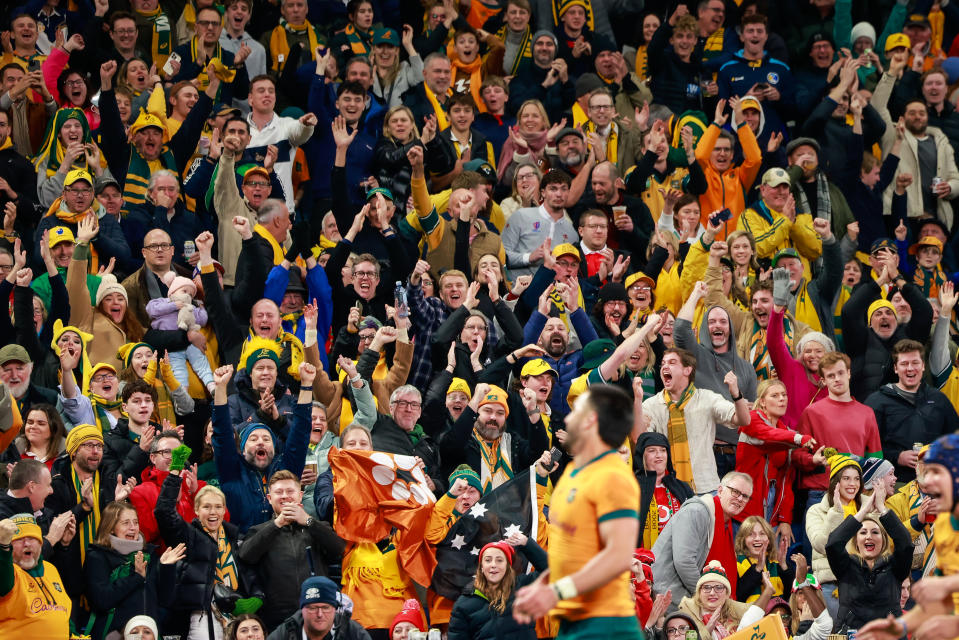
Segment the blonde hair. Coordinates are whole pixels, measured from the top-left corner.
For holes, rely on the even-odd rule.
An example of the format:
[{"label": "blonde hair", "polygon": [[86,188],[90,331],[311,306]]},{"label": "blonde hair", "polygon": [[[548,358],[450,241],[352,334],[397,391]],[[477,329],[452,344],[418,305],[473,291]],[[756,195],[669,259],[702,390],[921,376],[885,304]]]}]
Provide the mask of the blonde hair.
[{"label": "blonde hair", "polygon": [[[885,559],[891,555],[891,546],[890,537],[881,523],[878,519],[871,516],[866,516],[861,522],[860,530],[866,522],[875,523],[879,530],[883,540],[879,556],[875,560]],[[847,543],[846,548],[847,553],[852,557],[865,561],[862,557],[856,544],[856,540],[858,536],[858,530],[857,535],[852,537]]]},{"label": "blonde hair", "polygon": [[522,104],[517,111],[516,118],[517,122],[519,121],[522,114],[526,108],[531,106],[539,111],[544,123],[544,131],[550,129],[550,121],[544,106],[540,100],[536,99],[529,99]]},{"label": "blonde hair", "polygon": [[820,589],[811,589],[809,590],[804,590],[801,594],[797,591],[792,591],[789,600],[789,605],[792,611],[791,632],[795,635],[798,631],[799,626],[801,622],[801,607],[799,604],[799,597],[806,599],[813,597],[817,599],[825,609],[825,601]]},{"label": "blonde hair", "polygon": [[502,578],[499,583],[493,584],[488,581],[482,571],[482,558],[481,556],[474,582],[475,588],[483,594],[488,599],[490,608],[501,614],[505,612],[506,604],[510,597],[512,596],[515,584],[515,573],[512,565],[508,562]]},{"label": "blonde hair", "polygon": [[785,384],[779,378],[775,378],[771,379],[765,379],[760,381],[757,387],[756,396],[754,407],[759,409],[765,412],[765,407],[760,404],[766,394],[775,386],[781,386],[788,392]]},{"label": "blonde hair", "polygon": [[397,142],[390,132],[390,127],[389,122],[392,116],[399,112],[405,112],[411,122],[411,131],[413,139],[418,139],[420,135],[415,119],[411,110],[407,107],[403,105],[399,105],[388,110],[383,119],[383,136]]},{"label": "blonde hair", "polygon": [[746,539],[752,532],[755,526],[759,525],[767,537],[770,547],[775,543],[775,534],[771,526],[763,517],[754,515],[746,518],[742,523],[735,537],[734,548],[736,554],[749,557],[748,551],[746,547]]},{"label": "blonde hair", "polygon": [[220,499],[225,507],[226,503],[226,498],[224,492],[217,487],[208,484],[199,489],[199,490],[196,494],[194,500],[194,511],[200,510],[199,509],[203,499],[212,494]]}]

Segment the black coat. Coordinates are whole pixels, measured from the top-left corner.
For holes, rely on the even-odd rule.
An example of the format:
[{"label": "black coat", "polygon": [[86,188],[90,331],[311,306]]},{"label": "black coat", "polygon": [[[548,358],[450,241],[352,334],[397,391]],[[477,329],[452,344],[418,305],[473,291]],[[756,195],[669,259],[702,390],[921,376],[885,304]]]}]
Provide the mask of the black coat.
[{"label": "black coat", "polygon": [[[315,519],[308,527],[294,523],[279,528],[272,519],[251,527],[243,538],[238,557],[241,561],[257,567],[261,584],[266,595],[261,615],[270,628],[277,626],[298,609],[300,586],[311,575],[328,576],[328,566],[340,562],[345,545],[327,522]],[[312,551],[308,557],[308,547]]]},{"label": "black coat", "polygon": [[[124,482],[130,478],[136,478],[138,483],[142,473],[150,463],[149,454],[138,445],[139,437],[136,442],[130,438],[129,422],[127,418],[121,418],[111,430],[105,434],[104,462],[112,467],[116,467],[118,472],[123,474]],[[159,433],[161,430],[161,425],[150,423]]]},{"label": "black coat", "polygon": [[[128,574],[122,577],[112,578],[113,572],[129,562],[129,558],[112,549],[92,543],[87,551],[83,569],[86,597],[96,621],[91,636],[95,638],[103,637],[109,632],[115,630],[122,632],[128,620],[137,615],[146,615],[158,620],[162,606],[166,607],[176,591],[175,565],[160,565],[159,560],[160,555],[157,547],[146,543],[143,548],[144,556],[150,554],[145,577],[140,576],[130,565]],[[110,613],[114,616],[106,627]]]},{"label": "black coat", "polygon": [[[707,78],[697,57],[698,47],[694,50],[689,62],[683,62],[668,44],[673,34],[673,27],[665,20],[654,34],[647,48],[649,72],[651,80],[651,89],[658,103],[668,106],[673,113],[680,114],[688,110],[703,110],[703,101],[702,94],[699,90],[700,82]],[[691,85],[698,90],[693,93],[686,92]]]},{"label": "black coat", "polygon": [[667,454],[667,473],[663,478],[663,485],[681,504],[695,495],[691,487],[685,482],[678,479],[674,472],[668,439],[664,435],[653,432],[645,432],[639,436],[634,452],[633,458],[636,477],[640,485],[639,536],[637,546],[642,546],[643,533],[655,490],[656,482],[656,476],[655,472],[645,470],[643,463],[645,449],[650,446],[661,446],[666,448]]},{"label": "black coat", "polygon": [[[217,542],[203,528],[198,519],[189,524],[180,516],[176,509],[182,478],[177,475],[169,474],[162,485],[154,512],[161,536],[168,548],[181,543],[186,544],[186,557],[177,566],[177,589],[171,607],[176,610],[185,611],[208,610],[216,580],[216,569],[218,554]],[[255,570],[238,559],[239,541],[239,529],[230,522],[223,522],[223,528],[237,562],[240,584],[236,590],[244,597],[258,596],[263,599],[263,592],[259,587]]]},{"label": "black coat", "polygon": [[425,473],[434,481],[438,489],[446,485],[445,480],[449,475],[441,472],[439,447],[432,437],[425,435],[414,444],[407,433],[395,421],[391,415],[378,413],[371,430],[374,450],[401,455],[416,456],[420,457],[425,463]]},{"label": "black coat", "polygon": [[[337,612],[334,619],[333,632],[336,640],[371,640],[368,632],[360,625],[352,620],[348,613]],[[266,640],[300,640],[303,636],[303,618],[302,611],[298,609],[295,613],[288,618],[268,636]]]},{"label": "black coat", "polygon": [[834,634],[843,628],[857,629],[867,622],[890,614],[901,615],[900,600],[902,582],[910,573],[913,551],[910,535],[894,513],[890,510],[878,519],[891,538],[895,548],[891,556],[879,559],[871,570],[860,558],[850,556],[845,548],[848,541],[856,536],[862,524],[854,517],[849,515],[830,535],[826,545],[826,553],[830,568],[837,577],[839,592],[839,607],[833,629]]},{"label": "black coat", "polygon": [[897,463],[900,452],[912,450],[915,442],[930,443],[941,436],[959,430],[959,417],[946,395],[923,382],[917,391],[914,404],[900,395],[895,384],[888,383],[870,395],[864,402],[875,412],[881,442],[883,447],[883,457],[895,466],[897,481],[908,482],[915,479],[915,469]]},{"label": "black coat", "polygon": [[424,169],[428,174],[444,174],[452,170],[456,161],[455,150],[447,137],[437,134],[425,145],[417,138],[406,144],[399,143],[390,137],[383,136],[375,146],[371,170],[380,187],[391,189],[395,202],[404,208],[411,191],[411,178],[412,168],[407,157],[408,150],[417,145],[424,148]]},{"label": "black coat", "polygon": [[533,582],[548,565],[545,551],[537,545],[535,541],[529,540],[525,546],[521,549],[537,571],[516,576],[512,594],[507,601],[504,612],[499,613],[491,608],[489,600],[470,583],[454,604],[448,628],[448,640],[533,640],[537,638],[534,624],[521,624],[515,621],[512,615],[513,600],[518,589]]}]

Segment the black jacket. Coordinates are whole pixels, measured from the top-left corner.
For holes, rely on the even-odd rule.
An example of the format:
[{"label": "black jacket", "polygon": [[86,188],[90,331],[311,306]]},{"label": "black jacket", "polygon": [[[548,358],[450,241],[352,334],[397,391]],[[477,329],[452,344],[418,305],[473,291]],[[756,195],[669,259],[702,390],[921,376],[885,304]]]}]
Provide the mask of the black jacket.
[{"label": "black jacket", "polygon": [[542,103],[551,122],[558,122],[563,116],[564,110],[576,100],[576,92],[571,73],[565,83],[559,79],[546,89],[542,85],[552,68],[543,69],[536,64],[532,63],[521,68],[515,78],[516,84],[511,86],[506,111],[511,114],[516,114],[521,106],[528,100],[536,99]]},{"label": "black jacket", "polygon": [[[371,640],[368,632],[356,622],[352,621],[349,613],[340,611],[336,613],[332,630],[336,640]],[[303,616],[302,611],[298,609],[293,615],[288,618],[269,635],[266,640],[300,640],[303,636]]]},{"label": "black jacket", "polygon": [[[171,606],[176,610],[187,611],[208,610],[216,580],[216,568],[218,556],[217,542],[206,532],[198,519],[189,524],[180,516],[176,509],[182,478],[177,475],[169,474],[162,485],[154,512],[161,536],[168,548],[181,543],[186,544],[186,558],[177,564],[177,590]],[[238,560],[239,540],[239,529],[230,522],[223,522],[223,528],[237,562],[240,585],[235,589],[243,597],[264,597],[259,587],[255,569]]]},{"label": "black jacket", "polygon": [[669,444],[668,440],[665,435],[653,432],[645,432],[639,436],[634,452],[633,460],[635,472],[640,488],[639,527],[639,538],[636,546],[643,546],[643,533],[656,487],[656,476],[655,472],[644,470],[644,453],[647,447],[654,446],[660,446],[665,448],[667,453],[667,472],[663,479],[663,485],[681,504],[695,495],[691,487],[685,482],[678,479],[673,468]]},{"label": "black jacket", "polygon": [[916,285],[907,282],[901,289],[902,295],[913,311],[912,319],[905,325],[900,324],[890,338],[882,339],[870,328],[866,317],[869,305],[880,296],[880,287],[871,277],[865,277],[863,282],[855,288],[842,310],[843,339],[846,351],[852,361],[851,394],[861,403],[883,384],[896,381],[891,353],[892,347],[900,340],[907,338],[924,342],[928,340],[932,324],[932,308]]},{"label": "black jacket", "polygon": [[489,600],[477,590],[472,582],[465,588],[463,593],[454,604],[448,628],[448,640],[533,640],[537,638],[534,624],[521,624],[515,621],[512,615],[513,600],[518,589],[533,582],[548,565],[545,551],[537,545],[535,541],[529,540],[521,550],[536,570],[516,577],[513,591],[506,604],[505,611],[501,614],[491,608]]},{"label": "black jacket", "polygon": [[426,465],[425,472],[434,481],[438,489],[446,485],[445,479],[448,475],[441,472],[439,447],[432,437],[425,435],[414,444],[407,433],[394,420],[389,414],[378,413],[371,430],[374,450],[401,455],[416,456],[420,457]]},{"label": "black jacket", "polygon": [[[36,173],[31,163],[11,146],[5,149],[0,150],[0,178],[4,179],[17,194],[17,215],[14,228],[25,237],[30,238],[40,215],[37,206]],[[5,191],[0,191],[0,211],[10,199]],[[30,247],[28,242],[24,249],[29,251]]]},{"label": "black jacket", "polygon": [[[139,437],[135,441],[131,439],[128,418],[119,418],[115,427],[105,434],[104,462],[113,467],[117,467],[118,472],[123,474],[124,482],[130,478],[136,478],[138,482],[144,469],[150,464],[149,453],[143,450],[139,445]],[[156,430],[158,435],[162,429],[160,424],[150,423]]]},{"label": "black jacket", "polygon": [[939,437],[959,430],[959,417],[948,398],[940,391],[923,382],[917,391],[914,402],[901,395],[895,383],[884,384],[863,402],[874,411],[883,448],[883,457],[895,466],[897,482],[908,482],[915,479],[915,469],[898,464],[898,457],[901,452],[911,450],[915,442],[930,443]]},{"label": "black jacket", "polygon": [[333,531],[328,523],[315,518],[309,527],[294,523],[279,528],[272,519],[249,528],[239,549],[238,560],[256,566],[265,595],[264,606],[260,613],[269,627],[273,628],[297,610],[301,583],[312,575],[328,576],[328,565],[339,563],[346,544]]},{"label": "black jacket", "polygon": [[453,169],[456,159],[455,149],[448,138],[437,133],[432,140],[424,145],[419,138],[415,138],[408,143],[402,144],[389,137],[383,136],[375,146],[371,170],[380,187],[391,189],[395,202],[405,205],[411,192],[411,178],[412,168],[407,157],[408,151],[417,145],[424,148],[424,170],[429,174],[445,174]]},{"label": "black jacket", "polygon": [[[158,548],[149,544],[143,545],[144,558],[149,554],[146,576],[142,577],[134,571],[130,558],[112,549],[92,543],[87,551],[84,567],[85,594],[92,613],[97,616],[91,637],[105,637],[108,632],[116,630],[121,632],[129,619],[137,615],[147,615],[157,620],[162,607],[166,606],[175,592],[175,565],[163,565],[159,563],[160,554]],[[128,575],[112,578],[113,572],[129,562]],[[113,614],[108,627],[107,622],[111,613]]]},{"label": "black jacket", "polygon": [[[651,80],[651,89],[658,103],[668,106],[673,113],[680,114],[688,110],[704,110],[703,99],[699,84],[710,76],[705,75],[697,55],[700,51],[697,46],[688,63],[682,61],[669,45],[669,41],[673,34],[673,27],[665,20],[654,34],[647,48],[649,73]],[[689,87],[694,87],[696,91],[688,91]]]},{"label": "black jacket", "polygon": [[901,615],[900,598],[902,581],[909,576],[913,552],[913,546],[909,533],[893,512],[889,509],[879,520],[891,538],[895,549],[891,556],[878,559],[871,570],[859,557],[850,556],[845,547],[848,541],[856,536],[862,524],[854,517],[849,515],[830,535],[826,545],[826,553],[830,568],[837,577],[839,592],[839,607],[832,632],[837,633],[841,629],[857,629],[867,622],[890,614]]}]

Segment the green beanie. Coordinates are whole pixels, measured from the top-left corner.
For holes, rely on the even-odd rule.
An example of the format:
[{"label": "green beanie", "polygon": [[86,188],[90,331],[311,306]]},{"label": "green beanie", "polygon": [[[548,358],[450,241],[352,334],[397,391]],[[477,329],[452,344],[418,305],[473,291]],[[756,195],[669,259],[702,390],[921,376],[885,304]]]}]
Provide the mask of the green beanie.
[{"label": "green beanie", "polygon": [[468,485],[477,489],[482,496],[483,489],[479,475],[467,464],[460,464],[448,478],[449,486],[452,487],[456,480],[461,478],[467,481]]}]

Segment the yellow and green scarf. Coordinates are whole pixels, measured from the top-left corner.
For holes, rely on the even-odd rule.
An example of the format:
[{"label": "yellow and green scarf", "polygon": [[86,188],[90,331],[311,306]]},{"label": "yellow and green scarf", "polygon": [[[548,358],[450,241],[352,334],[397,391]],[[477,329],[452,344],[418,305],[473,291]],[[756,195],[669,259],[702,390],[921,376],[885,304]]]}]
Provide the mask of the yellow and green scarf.
[{"label": "yellow and green scarf", "polygon": [[345,27],[344,31],[353,55],[369,56],[372,50],[372,35],[370,31],[365,32],[357,30],[351,22]]},{"label": "yellow and green scarf", "polygon": [[143,11],[135,10],[135,13],[145,18],[149,18],[152,25],[151,57],[157,68],[161,68],[165,64],[173,49],[173,31],[169,19],[159,6],[154,11]]},{"label": "yellow and green scarf", "polygon": [[938,297],[939,293],[939,289],[948,279],[946,275],[938,263],[933,270],[918,266],[913,275],[913,282],[922,290],[925,297],[930,298]]},{"label": "yellow and green scarf", "polygon": [[292,25],[280,17],[279,25],[273,29],[270,38],[270,55],[272,62],[272,70],[278,72],[282,70],[289,55],[289,44],[286,33],[299,33],[306,32],[309,43],[308,53],[311,59],[315,59],[315,50],[320,43],[315,30],[310,21],[304,21],[304,25],[298,26]]},{"label": "yellow and green scarf", "polygon": [[[447,114],[445,110],[429,87],[427,83],[423,82],[423,87],[427,98],[433,109],[437,119],[437,127],[439,131],[444,130],[449,127],[449,122]],[[452,89],[447,89],[447,95],[452,96]]]},{"label": "yellow and green scarf", "polygon": [[[88,144],[92,142],[92,136],[86,116],[82,109],[73,107],[59,109],[50,121],[39,149],[33,160],[34,167],[39,171],[45,162],[46,176],[49,177],[55,174],[60,169],[65,150],[59,138],[60,133],[62,128],[68,120],[74,119],[80,122],[83,130],[82,144]],[[89,170],[85,157],[82,155],[71,165],[71,169],[78,169]],[[102,166],[106,166],[104,160]]]},{"label": "yellow and green scarf", "polygon": [[481,479],[484,494],[493,488],[512,478],[513,474],[509,457],[509,447],[510,443],[509,434],[504,432],[502,436],[494,442],[490,443],[483,439],[474,426],[473,438],[479,445],[482,457],[481,472]]},{"label": "yellow and green scarf", "polygon": [[233,553],[232,546],[227,538],[223,525],[220,524],[217,534],[217,547],[218,551],[215,571],[217,582],[234,589],[239,588],[238,568]]},{"label": "yellow and green scarf", "polygon": [[[532,59],[532,32],[529,26],[527,26],[524,33],[521,43],[516,56],[507,75],[512,76],[516,75],[525,61],[529,63]],[[504,24],[497,32],[497,37],[505,42],[508,30],[508,26]]]},{"label": "yellow and green scarf", "polygon": [[[90,544],[95,540],[100,518],[99,500],[100,490],[100,472],[96,471],[94,475],[94,481],[92,491],[93,503],[91,512],[78,524],[78,533],[80,540],[81,566],[85,561],[85,553]],[[82,484],[73,465],[70,465],[70,471],[77,498],[77,505],[82,504]]]},{"label": "yellow and green scarf", "polygon": [[[616,122],[611,122],[609,134],[606,140],[606,159],[615,164],[617,163],[618,143],[618,128]],[[587,135],[596,131],[596,125],[589,119],[583,126],[584,131]]]},{"label": "yellow and green scarf", "polygon": [[[755,320],[749,349],[749,356],[759,380],[767,380],[777,377],[769,355],[766,341],[767,337],[766,330],[760,327]],[[794,329],[793,324],[788,316],[783,317],[783,333],[787,346],[792,350]]]},{"label": "yellow and green scarf", "polygon": [[94,411],[95,423],[104,435],[111,430],[112,426],[108,417],[108,413],[115,410],[119,410],[123,416],[121,408],[122,403],[119,399],[110,401],[97,394],[91,392],[87,394]]},{"label": "yellow and green scarf", "polygon": [[664,389],[663,394],[669,414],[669,421],[668,436],[673,465],[676,476],[681,480],[688,483],[695,490],[685,418],[684,411],[689,401],[693,396],[696,390],[694,384],[689,384],[677,400],[673,402],[668,391]]}]

